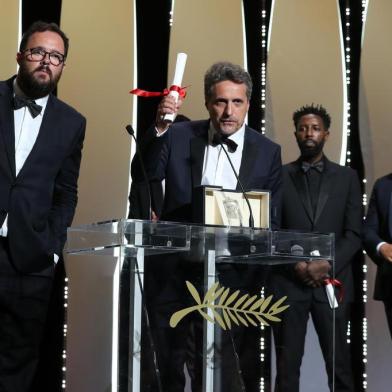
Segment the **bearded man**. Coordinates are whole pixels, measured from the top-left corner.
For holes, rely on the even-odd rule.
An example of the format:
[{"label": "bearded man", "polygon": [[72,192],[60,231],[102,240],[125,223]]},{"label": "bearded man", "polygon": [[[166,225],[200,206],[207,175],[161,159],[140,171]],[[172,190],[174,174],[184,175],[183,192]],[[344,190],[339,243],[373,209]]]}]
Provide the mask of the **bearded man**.
[{"label": "bearded man", "polygon": [[42,339],[51,292],[55,267],[61,255],[66,238],[66,230],[72,221],[77,201],[77,183],[86,123],[85,118],[69,106],[52,95],[64,68],[68,50],[68,37],[53,23],[35,22],[23,35],[16,58],[19,68],[17,76],[0,83],[0,392],[30,392],[39,357],[39,349]]},{"label": "bearded man", "polygon": [[[361,246],[360,236],[361,228],[361,196],[358,178],[355,172],[350,168],[341,166],[328,160],[323,151],[324,144],[328,140],[331,118],[323,106],[308,105],[301,108],[293,114],[295,130],[294,134],[300,151],[300,157],[295,161],[283,167],[282,228],[297,231],[335,233],[335,276],[344,286],[344,297],[335,310],[335,317],[327,298],[324,281],[332,274],[331,260],[320,260],[316,262],[301,261],[292,266],[273,269],[271,292],[279,298],[287,295],[289,307],[282,315],[282,323],[274,323],[274,334],[277,362],[276,392],[300,392],[300,370],[304,349],[307,323],[310,313],[317,333],[327,370],[329,387],[336,392],[344,392],[354,391],[349,350],[346,337],[350,306],[354,295],[352,269],[352,263]],[[335,353],[333,351],[333,337],[335,332]],[[335,374],[333,374],[333,360],[335,354]],[[335,320],[335,331],[332,329]]]}]

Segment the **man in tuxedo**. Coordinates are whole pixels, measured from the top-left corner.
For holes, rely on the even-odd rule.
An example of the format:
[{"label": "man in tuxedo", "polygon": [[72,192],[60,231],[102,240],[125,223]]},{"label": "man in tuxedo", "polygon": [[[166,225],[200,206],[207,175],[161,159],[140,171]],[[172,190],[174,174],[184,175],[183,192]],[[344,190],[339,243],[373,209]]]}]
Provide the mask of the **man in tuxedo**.
[{"label": "man in tuxedo", "polygon": [[19,67],[18,75],[0,83],[0,390],[6,392],[26,392],[30,390],[39,356],[39,348],[43,335],[55,266],[61,256],[66,237],[66,230],[72,221],[77,201],[77,185],[86,120],[72,108],[52,95],[64,69],[68,48],[68,39],[57,25],[37,21],[24,34],[16,57]]},{"label": "man in tuxedo", "polygon": [[[281,173],[280,147],[256,131],[245,125],[245,118],[249,108],[252,85],[250,75],[239,66],[226,62],[221,62],[212,65],[205,74],[204,83],[205,104],[210,119],[170,124],[163,119],[166,114],[177,113],[182,101],[176,102],[170,95],[163,98],[158,107],[155,126],[149,129],[141,143],[143,153],[151,180],[157,182],[165,181],[165,192],[162,211],[158,219],[187,222],[193,222],[192,205],[195,189],[201,185],[210,185],[221,186],[225,189],[239,189],[236,177],[222,148],[226,148],[245,190],[256,189],[271,191],[271,220],[274,227],[279,224]],[[201,263],[193,266],[178,257],[165,257],[165,261],[150,263],[151,273],[145,273],[147,302],[154,309],[150,312],[153,324],[158,325],[156,339],[161,346],[158,358],[162,373],[162,378],[165,391],[184,391],[184,375],[183,370],[186,354],[184,343],[189,331],[188,318],[184,320],[174,329],[169,328],[169,320],[172,313],[186,306],[183,300],[189,296],[186,292],[185,279],[195,282]],[[242,367],[244,378],[251,373],[245,382],[249,391],[257,390],[259,381],[253,372],[257,373],[256,359]],[[257,277],[250,268],[239,269],[231,274],[237,276],[235,284],[246,286],[245,280]],[[246,334],[250,344],[238,344],[248,353],[252,351],[248,346],[257,347],[257,340],[252,340],[257,334],[257,328],[249,328]],[[232,372],[224,372],[224,380],[227,384],[225,391],[234,390],[234,385],[229,382],[235,377]],[[217,136],[223,141],[222,145],[216,142]],[[201,373],[195,379],[201,382]],[[193,390],[198,390],[199,386],[193,385]],[[160,311],[160,320],[156,317]]]},{"label": "man in tuxedo", "polygon": [[372,193],[366,218],[363,228],[363,241],[364,247],[368,255],[377,264],[377,270],[374,295],[374,299],[383,301],[389,328],[392,337],[392,173],[378,179],[375,183]]},{"label": "man in tuxedo", "polygon": [[[353,280],[351,264],[360,248],[361,212],[361,197],[359,183],[356,173],[350,168],[341,166],[328,160],[323,151],[324,144],[329,138],[330,116],[322,106],[309,105],[303,107],[293,114],[295,130],[294,134],[301,153],[298,160],[283,166],[282,228],[297,231],[335,233],[335,276],[343,285],[343,298],[335,310],[336,339],[335,344],[335,392],[354,391],[353,386],[349,348],[346,341],[346,334],[350,303],[353,299]],[[282,322],[274,324],[273,330],[275,341],[277,361],[277,372],[275,392],[298,392],[301,362],[303,357],[307,322],[311,313],[324,358],[331,390],[333,375],[333,312],[327,298],[325,285],[333,270],[329,259],[311,262],[301,261],[292,266],[281,267],[272,271],[271,292],[278,297],[287,296],[290,307],[282,315]],[[336,291],[336,299],[341,294]]]}]

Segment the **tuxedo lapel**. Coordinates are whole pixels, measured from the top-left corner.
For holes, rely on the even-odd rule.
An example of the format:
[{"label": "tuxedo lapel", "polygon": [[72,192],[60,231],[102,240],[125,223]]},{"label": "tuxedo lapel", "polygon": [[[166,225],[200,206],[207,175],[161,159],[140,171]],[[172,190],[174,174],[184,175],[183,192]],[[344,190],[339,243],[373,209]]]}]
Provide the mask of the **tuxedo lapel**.
[{"label": "tuxedo lapel", "polygon": [[292,181],[296,189],[300,199],[309,218],[312,223],[314,220],[313,212],[311,202],[307,188],[306,180],[305,176],[302,171],[300,165],[298,161],[291,165],[289,173]]},{"label": "tuxedo lapel", "polygon": [[[245,191],[249,190],[249,182],[250,178],[249,177],[252,172],[252,165],[254,164],[257,154],[260,154],[260,150],[256,144],[251,142],[249,132],[246,126],[245,130],[244,143],[239,174],[239,178],[244,187]],[[237,184],[236,190],[241,192],[241,187]],[[246,157],[246,159],[243,158]]]},{"label": "tuxedo lapel", "polygon": [[200,186],[202,177],[202,173],[204,158],[205,148],[208,142],[208,124],[207,129],[202,131],[199,135],[191,139],[190,144],[191,163],[192,181],[193,187]]},{"label": "tuxedo lapel", "polygon": [[52,125],[56,123],[56,118],[53,100],[53,98],[50,94],[43,116],[43,117],[36,141],[35,142],[32,149],[26,159],[17,176],[19,178],[23,176],[26,170],[31,166],[30,163],[34,158],[36,156],[43,156],[41,149],[47,145],[54,136],[53,133],[56,128]]},{"label": "tuxedo lapel", "polygon": [[324,158],[325,164],[325,169],[322,175],[319,193],[315,217],[314,222],[316,223],[322,212],[327,202],[335,181],[336,183],[336,178],[334,178],[335,169],[332,166],[327,158]]},{"label": "tuxedo lapel", "polygon": [[0,88],[0,138],[6,152],[6,159],[12,176],[15,177],[15,140],[14,123],[13,108],[12,99],[13,95],[12,82],[13,79],[9,80],[9,81],[1,83]]}]

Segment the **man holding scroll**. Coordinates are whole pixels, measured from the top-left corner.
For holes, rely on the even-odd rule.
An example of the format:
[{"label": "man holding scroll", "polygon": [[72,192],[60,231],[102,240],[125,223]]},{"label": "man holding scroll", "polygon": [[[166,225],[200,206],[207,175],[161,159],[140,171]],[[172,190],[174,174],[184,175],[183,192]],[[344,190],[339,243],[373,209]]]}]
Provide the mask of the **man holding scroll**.
[{"label": "man holding scroll", "polygon": [[[170,94],[164,97],[158,106],[155,127],[150,128],[142,141],[142,150],[151,181],[159,182],[165,179],[165,195],[161,215],[157,218],[164,220],[192,222],[192,201],[194,188],[204,185],[220,186],[224,189],[239,189],[236,177],[222,148],[226,148],[245,190],[256,189],[271,191],[271,217],[272,227],[279,227],[281,174],[281,164],[280,147],[256,131],[245,125],[245,118],[249,109],[252,86],[250,75],[241,67],[228,62],[220,62],[212,65],[207,71],[204,80],[205,106],[209,114],[209,119],[170,124],[164,119],[167,114],[177,114],[182,102],[175,100]],[[184,382],[183,365],[185,361],[185,349],[172,342],[181,340],[182,332],[185,337],[190,328],[185,323],[170,331],[169,320],[171,313],[184,307],[183,299],[186,295],[185,281],[192,272],[189,264],[185,265],[178,259],[154,264],[150,277],[146,276],[146,292],[150,279],[161,279],[165,276],[166,280],[158,295],[146,299],[154,304],[154,309],[163,308],[163,303],[170,304],[171,309],[163,317],[163,323],[157,339],[160,343],[167,341],[165,348],[159,350],[158,359],[161,369],[164,391],[183,391]],[[257,390],[258,381],[256,374],[255,364],[248,366],[242,364],[243,360],[249,362],[250,358],[245,359],[247,350],[251,351],[249,345],[256,346],[257,341],[247,343],[242,339],[239,345],[239,355],[245,383],[248,391]],[[234,284],[244,287],[244,280],[252,275],[249,267],[246,271],[240,271]],[[249,328],[246,334],[250,339],[254,332],[255,328]],[[228,381],[227,373],[223,368],[223,373]],[[227,392],[235,385],[228,385]],[[216,143],[217,136],[222,143]],[[157,312],[151,312],[153,319]],[[157,283],[149,283],[158,288]]]}]

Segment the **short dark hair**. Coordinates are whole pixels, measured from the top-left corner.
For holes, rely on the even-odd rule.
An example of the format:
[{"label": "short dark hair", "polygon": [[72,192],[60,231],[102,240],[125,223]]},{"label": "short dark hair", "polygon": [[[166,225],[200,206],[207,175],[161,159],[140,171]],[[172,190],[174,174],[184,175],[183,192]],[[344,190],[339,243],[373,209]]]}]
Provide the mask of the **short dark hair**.
[{"label": "short dark hair", "polygon": [[301,117],[309,114],[313,114],[318,116],[322,119],[324,126],[327,130],[329,130],[331,123],[331,118],[327,111],[326,110],[322,105],[316,105],[312,103],[311,105],[305,105],[293,113],[293,119],[295,127],[296,130]]},{"label": "short dark hair", "polygon": [[252,81],[250,76],[248,72],[244,70],[241,66],[228,62],[218,62],[214,64],[206,71],[204,79],[204,89],[205,101],[208,101],[212,94],[212,87],[217,83],[228,80],[238,84],[246,84],[246,94],[249,101],[252,93]]},{"label": "short dark hair", "polygon": [[58,34],[62,39],[64,43],[64,58],[66,58],[68,53],[69,45],[69,39],[56,23],[49,23],[41,21],[36,21],[26,30],[22,37],[19,48],[19,51],[22,52],[26,49],[27,43],[29,39],[34,33],[50,31]]}]

